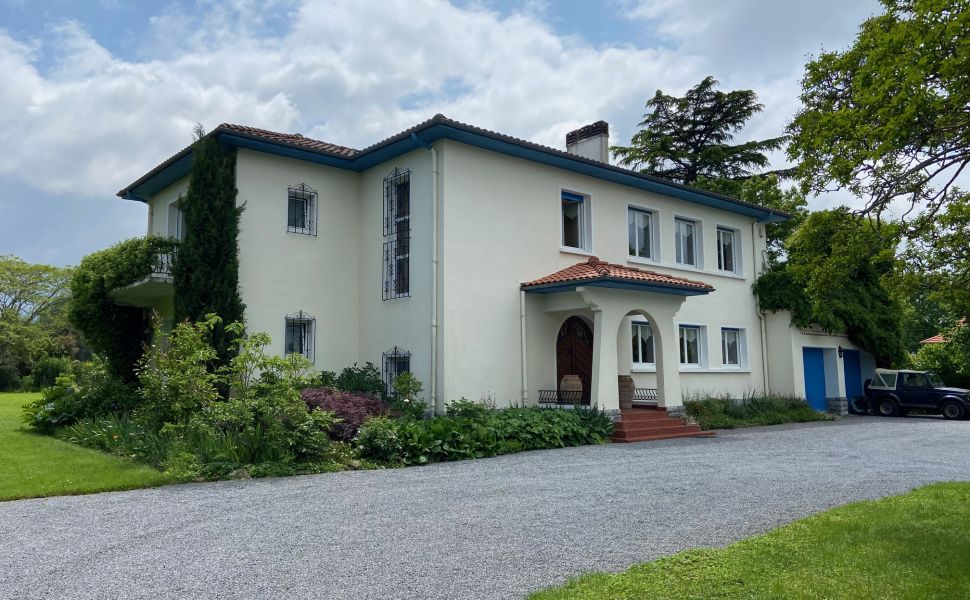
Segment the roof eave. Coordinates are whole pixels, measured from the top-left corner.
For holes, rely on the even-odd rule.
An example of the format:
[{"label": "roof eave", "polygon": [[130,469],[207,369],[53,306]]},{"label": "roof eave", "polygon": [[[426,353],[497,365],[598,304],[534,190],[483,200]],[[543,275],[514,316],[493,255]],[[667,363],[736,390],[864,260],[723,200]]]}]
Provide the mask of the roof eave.
[{"label": "roof eave", "polygon": [[598,287],[685,296],[706,295],[716,290],[710,287],[702,288],[693,286],[669,284],[654,282],[639,281],[613,277],[602,277],[595,279],[587,279],[532,285],[522,284],[521,289],[527,292],[544,294],[574,291],[579,287]]}]

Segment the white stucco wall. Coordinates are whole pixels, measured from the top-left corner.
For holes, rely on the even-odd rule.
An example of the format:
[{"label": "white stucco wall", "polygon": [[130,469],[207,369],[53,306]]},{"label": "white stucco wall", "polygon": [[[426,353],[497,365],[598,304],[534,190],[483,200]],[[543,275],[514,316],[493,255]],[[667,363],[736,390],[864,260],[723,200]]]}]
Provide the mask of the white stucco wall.
[{"label": "white stucco wall", "polygon": [[[272,338],[271,352],[283,354],[285,316],[302,310],[316,318],[314,364],[317,369],[338,370],[358,360],[359,300],[360,263],[358,257],[360,208],[358,175],[348,171],[241,149],[237,156],[237,204],[245,206],[241,219],[239,236],[240,290],[246,309],[247,328],[251,331],[266,331]],[[317,236],[287,232],[287,187],[305,183],[318,192]]]},{"label": "white stucco wall", "polygon": [[838,357],[838,348],[860,351],[860,365],[863,380],[871,377],[875,367],[874,357],[869,353],[861,349],[844,335],[835,335],[809,329],[801,329],[791,325],[791,314],[787,311],[778,311],[767,316],[769,380],[770,389],[777,393],[804,397],[806,393],[803,354],[803,348],[819,348],[823,350],[823,358],[826,380],[826,397],[831,398],[841,398],[846,397],[844,360]]},{"label": "white stucco wall", "polygon": [[[445,142],[443,271],[444,391],[445,399],[493,397],[500,403],[519,401],[521,362],[518,285],[588,259],[591,253],[610,262],[667,273],[709,283],[718,290],[708,296],[688,298],[676,318],[679,323],[706,326],[707,366],[683,374],[683,387],[693,393],[712,391],[738,394],[763,387],[761,335],[751,284],[764,239],[757,236],[752,244],[752,219],[447,141]],[[589,254],[560,251],[560,196],[563,189],[591,196],[592,246]],[[658,214],[659,262],[628,261],[627,210],[630,205],[648,208]],[[703,270],[675,265],[673,223],[675,215],[697,220],[703,233]],[[719,224],[739,230],[742,248],[742,275],[716,273],[715,229]],[[554,386],[555,335],[550,336],[546,348],[530,347],[529,385],[531,397],[540,386]],[[720,327],[738,327],[746,331],[747,361],[745,368],[728,370],[721,367]],[[551,324],[529,312],[541,323],[528,326],[555,329],[568,315]],[[648,386],[652,373],[635,373],[638,385]]]},{"label": "white stucco wall", "polygon": [[170,216],[169,206],[187,192],[189,177],[183,177],[150,197],[148,203],[148,234],[165,237],[169,236],[170,228]]}]

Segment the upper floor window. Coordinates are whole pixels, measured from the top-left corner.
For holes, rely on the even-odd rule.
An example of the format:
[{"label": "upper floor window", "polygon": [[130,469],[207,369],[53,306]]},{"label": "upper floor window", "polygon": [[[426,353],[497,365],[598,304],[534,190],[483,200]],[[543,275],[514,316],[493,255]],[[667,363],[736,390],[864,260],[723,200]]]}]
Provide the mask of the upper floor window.
[{"label": "upper floor window", "polygon": [[383,300],[409,296],[410,236],[410,170],[395,169],[385,177],[383,182],[384,206],[384,275]]},{"label": "upper floor window", "polygon": [[640,209],[632,208],[628,208],[628,251],[630,256],[634,257],[650,259],[654,259],[652,244],[653,238],[652,231],[653,213]]},{"label": "upper floor window", "polygon": [[735,328],[723,328],[721,332],[722,355],[723,365],[728,366],[741,367],[743,363],[743,331]]},{"label": "upper floor window", "polygon": [[303,183],[296,186],[289,186],[288,191],[287,216],[287,232],[311,235],[316,235],[317,192]]},{"label": "upper floor window", "polygon": [[185,229],[184,214],[180,206],[179,202],[173,202],[168,205],[168,236],[183,242],[185,236]]},{"label": "upper floor window", "polygon": [[675,218],[675,236],[676,262],[685,265],[698,266],[697,260],[698,248],[696,231],[697,227],[697,223],[691,220],[680,218]]},{"label": "upper floor window", "polygon": [[586,251],[590,251],[589,210],[589,197],[568,191],[561,191],[561,223],[562,233],[561,244],[563,248],[575,249]]},{"label": "upper floor window", "polygon": [[740,262],[738,259],[739,250],[738,237],[738,231],[723,227],[717,227],[717,247],[718,269],[724,271],[735,273],[739,272]]},{"label": "upper floor window", "polygon": [[679,327],[680,361],[681,365],[698,367],[702,365],[703,345],[702,327],[690,325],[682,325]]},{"label": "upper floor window", "polygon": [[638,364],[651,365],[655,364],[655,356],[654,339],[651,325],[646,322],[633,322],[632,327],[633,357],[633,362]]},{"label": "upper floor window", "polygon": [[288,315],[285,319],[284,350],[286,355],[293,354],[301,354],[313,361],[314,332],[315,318],[302,311],[300,311],[292,315]]}]

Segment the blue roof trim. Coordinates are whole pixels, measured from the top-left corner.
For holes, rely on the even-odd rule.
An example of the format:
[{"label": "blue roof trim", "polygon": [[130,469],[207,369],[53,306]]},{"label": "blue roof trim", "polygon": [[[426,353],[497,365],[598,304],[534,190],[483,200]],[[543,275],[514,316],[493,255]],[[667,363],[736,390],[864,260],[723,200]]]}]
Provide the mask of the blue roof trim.
[{"label": "blue roof trim", "polygon": [[526,287],[522,287],[525,292],[543,294],[573,291],[579,287],[599,287],[657,293],[682,296],[693,296],[710,294],[714,289],[699,288],[634,281],[615,278],[603,277],[603,278],[570,282],[546,284]]},{"label": "blue roof trim", "polygon": [[[442,122],[436,118],[422,125],[416,130],[389,140],[350,158],[298,148],[290,145],[270,142],[224,131],[218,132],[218,140],[222,144],[358,172],[366,170],[414,150],[428,147],[438,140],[447,139],[484,149],[635,188],[746,216],[764,223],[778,222],[789,220],[784,214],[661,180],[640,175],[621,168],[576,157],[497,134],[472,129],[455,122]],[[142,183],[126,192],[123,196],[142,200],[187,175],[191,167],[192,153],[188,152]]]}]

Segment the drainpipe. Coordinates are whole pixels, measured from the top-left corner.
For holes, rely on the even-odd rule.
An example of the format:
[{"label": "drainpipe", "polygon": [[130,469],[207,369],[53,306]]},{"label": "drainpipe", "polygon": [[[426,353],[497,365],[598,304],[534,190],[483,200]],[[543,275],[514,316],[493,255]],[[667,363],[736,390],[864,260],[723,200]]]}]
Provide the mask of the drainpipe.
[{"label": "drainpipe", "polygon": [[[762,364],[763,370],[763,380],[764,392],[766,395],[770,393],[769,366],[769,359],[767,345],[767,327],[765,314],[758,304],[757,309],[760,327]],[[761,255],[762,265],[763,266],[764,257],[763,253],[758,252],[756,239],[759,234],[759,222],[752,223],[752,258],[753,264],[752,268],[756,279],[762,274],[763,268],[759,271],[758,266],[758,256]]]},{"label": "drainpipe", "polygon": [[444,414],[444,402],[439,400],[437,393],[438,326],[438,266],[439,260],[438,237],[438,204],[439,200],[438,183],[438,159],[436,150],[433,146],[422,141],[415,132],[410,137],[419,144],[429,150],[431,155],[432,179],[432,274],[431,297],[431,323],[430,382],[429,386],[430,402],[434,414]]},{"label": "drainpipe", "polygon": [[520,290],[520,322],[521,344],[521,399],[524,407],[528,405],[527,357],[527,329],[526,325],[525,294],[525,290]]}]

